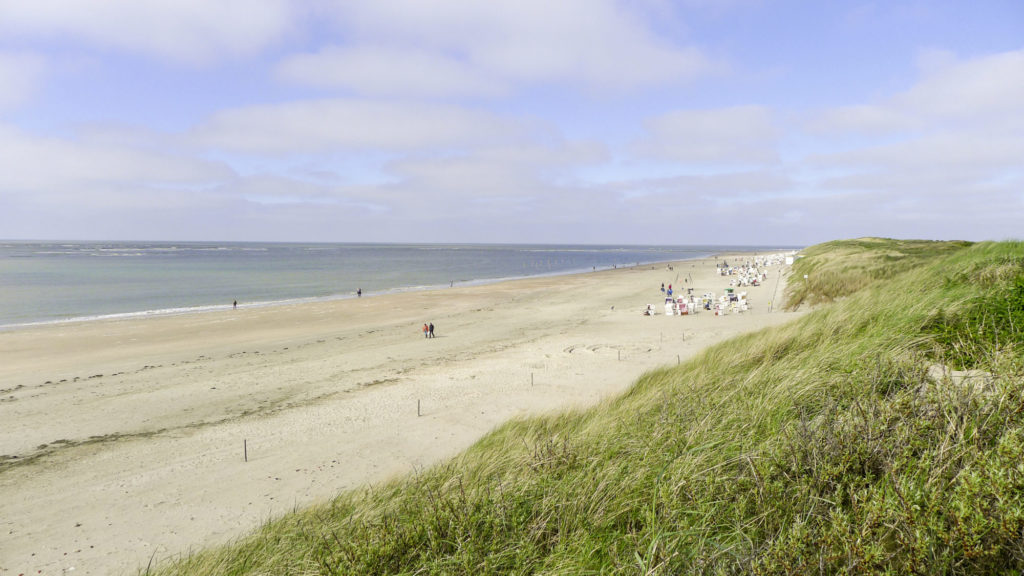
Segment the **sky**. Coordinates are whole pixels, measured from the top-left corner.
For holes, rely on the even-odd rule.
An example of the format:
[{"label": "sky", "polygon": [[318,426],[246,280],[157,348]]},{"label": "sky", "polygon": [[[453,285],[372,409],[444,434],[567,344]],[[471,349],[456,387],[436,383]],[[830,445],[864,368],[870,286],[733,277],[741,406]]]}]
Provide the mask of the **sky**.
[{"label": "sky", "polygon": [[1024,238],[1024,1],[580,0],[0,0],[0,239],[82,240],[804,245],[863,236],[976,241]]}]

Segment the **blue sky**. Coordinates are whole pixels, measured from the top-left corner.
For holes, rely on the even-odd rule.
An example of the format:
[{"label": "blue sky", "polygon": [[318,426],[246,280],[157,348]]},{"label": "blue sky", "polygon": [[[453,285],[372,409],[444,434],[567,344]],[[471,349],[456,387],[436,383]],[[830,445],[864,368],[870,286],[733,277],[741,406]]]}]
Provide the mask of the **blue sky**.
[{"label": "blue sky", "polygon": [[806,244],[867,235],[905,238],[999,240],[1024,237],[1024,4],[1018,1],[777,2],[750,0],[515,0],[376,0],[369,2],[310,0],[0,0],[0,238],[24,239],[634,243],[639,244]]}]

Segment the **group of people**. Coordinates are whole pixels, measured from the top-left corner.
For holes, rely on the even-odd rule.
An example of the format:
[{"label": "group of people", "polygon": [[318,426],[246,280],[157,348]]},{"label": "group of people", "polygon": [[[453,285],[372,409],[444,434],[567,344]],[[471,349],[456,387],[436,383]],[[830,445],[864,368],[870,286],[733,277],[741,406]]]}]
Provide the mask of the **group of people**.
[{"label": "group of people", "polygon": [[730,282],[730,286],[758,286],[763,282],[767,280],[767,273],[763,264],[759,267],[748,262],[740,266],[732,267],[726,263],[718,265],[718,274],[721,276],[730,276],[734,277]]},{"label": "group of people", "polygon": [[432,322],[430,323],[424,323],[422,330],[425,338],[434,338],[434,326]]}]

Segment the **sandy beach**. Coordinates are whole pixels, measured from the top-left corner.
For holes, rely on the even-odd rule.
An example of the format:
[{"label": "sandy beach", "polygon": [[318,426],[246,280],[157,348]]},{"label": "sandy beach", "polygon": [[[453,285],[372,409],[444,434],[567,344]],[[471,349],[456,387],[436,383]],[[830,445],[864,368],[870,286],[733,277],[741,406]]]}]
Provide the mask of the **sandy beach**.
[{"label": "sandy beach", "polygon": [[[719,276],[712,258],[701,260],[327,302],[238,309],[218,312],[51,325],[0,331],[0,574],[131,574],[149,563],[243,536],[269,518],[353,488],[432,465],[459,452],[509,418],[592,405],[627,389],[645,371],[685,360],[707,346],[745,332],[790,321],[795,314],[780,312],[785,266],[772,266],[762,286],[746,288],[752,308],[742,314],[665,316],[659,285],[721,294],[732,278]],[[421,329],[427,321],[436,324],[436,338],[424,339]],[[652,303],[659,315],[641,314]]]}]

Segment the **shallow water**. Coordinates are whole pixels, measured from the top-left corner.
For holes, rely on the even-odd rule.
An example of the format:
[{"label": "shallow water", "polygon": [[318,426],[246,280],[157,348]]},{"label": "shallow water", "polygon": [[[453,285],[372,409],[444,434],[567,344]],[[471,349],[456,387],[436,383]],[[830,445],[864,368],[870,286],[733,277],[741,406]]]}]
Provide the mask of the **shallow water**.
[{"label": "shallow water", "polygon": [[775,250],[767,247],[736,246],[463,245],[417,244],[353,244],[122,242],[0,242],[0,327],[126,315],[162,314],[228,308],[236,299],[241,307],[281,302],[352,297],[359,288],[365,297],[379,293],[493,281],[508,278],[562,274],[649,263],[700,258],[730,250]]}]

